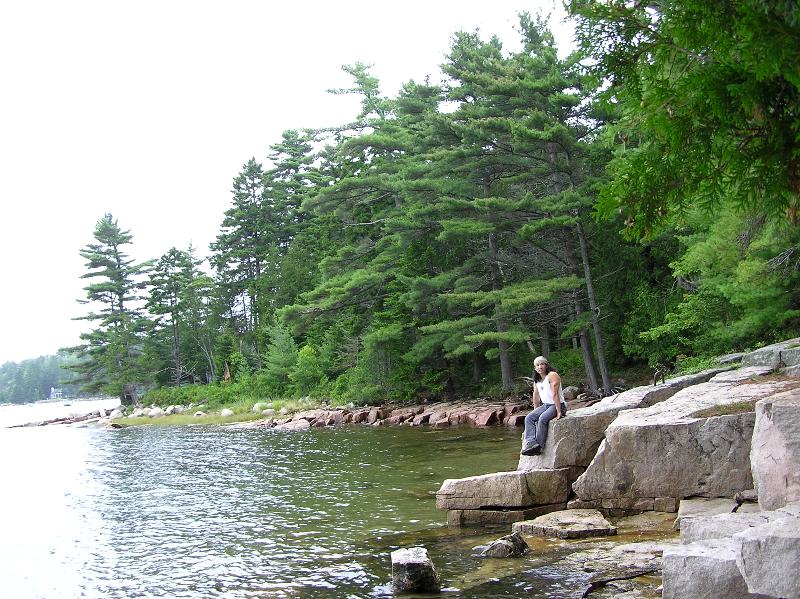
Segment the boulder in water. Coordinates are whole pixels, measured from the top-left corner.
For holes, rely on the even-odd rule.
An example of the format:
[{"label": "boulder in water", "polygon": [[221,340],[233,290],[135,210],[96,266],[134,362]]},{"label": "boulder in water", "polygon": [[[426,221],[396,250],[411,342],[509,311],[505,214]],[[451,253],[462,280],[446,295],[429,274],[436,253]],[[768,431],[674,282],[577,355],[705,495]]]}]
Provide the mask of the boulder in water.
[{"label": "boulder in water", "polygon": [[412,547],[410,548],[402,548],[391,552],[392,574],[393,589],[397,592],[431,593],[440,591],[440,579],[428,554],[424,547]]}]

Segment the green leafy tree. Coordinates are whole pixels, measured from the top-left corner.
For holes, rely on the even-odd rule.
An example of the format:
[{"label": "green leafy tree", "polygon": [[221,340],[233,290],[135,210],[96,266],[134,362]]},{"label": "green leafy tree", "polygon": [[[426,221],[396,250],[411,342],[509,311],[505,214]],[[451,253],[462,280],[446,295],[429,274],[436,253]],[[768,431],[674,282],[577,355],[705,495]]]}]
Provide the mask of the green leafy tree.
[{"label": "green leafy tree", "polygon": [[769,219],[787,214],[796,223],[800,186],[800,7],[794,2],[671,0],[664,2],[607,2],[596,0],[571,0],[567,6],[577,20],[577,30],[584,55],[589,59],[598,80],[608,81],[600,96],[614,106],[620,120],[608,135],[616,142],[617,156],[610,168],[611,179],[603,193],[600,208],[606,214],[621,212],[634,233],[645,236],[696,206],[709,210],[733,204],[751,213],[765,213]]}]

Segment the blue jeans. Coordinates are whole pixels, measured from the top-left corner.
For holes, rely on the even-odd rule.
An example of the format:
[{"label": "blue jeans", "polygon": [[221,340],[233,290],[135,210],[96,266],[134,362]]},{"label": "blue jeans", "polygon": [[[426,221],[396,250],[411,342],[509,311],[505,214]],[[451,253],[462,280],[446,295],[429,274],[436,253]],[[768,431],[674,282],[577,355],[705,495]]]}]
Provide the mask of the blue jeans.
[{"label": "blue jeans", "polygon": [[[542,404],[527,415],[525,419],[525,427],[523,449],[529,448],[535,444],[543,448],[547,438],[549,421],[557,415],[555,404]],[[566,415],[566,404],[561,402],[561,411],[562,417]]]}]

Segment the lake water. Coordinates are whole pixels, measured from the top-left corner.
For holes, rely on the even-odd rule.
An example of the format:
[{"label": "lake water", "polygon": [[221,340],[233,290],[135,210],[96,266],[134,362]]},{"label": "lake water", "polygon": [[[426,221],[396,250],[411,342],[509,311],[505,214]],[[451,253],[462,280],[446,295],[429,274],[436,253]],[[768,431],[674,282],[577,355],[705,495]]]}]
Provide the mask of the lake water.
[{"label": "lake water", "polygon": [[[508,527],[497,530],[446,528],[446,512],[435,509],[433,494],[443,480],[516,468],[520,429],[448,429],[349,426],[292,433],[199,426],[175,427],[138,427],[110,430],[89,425],[29,428],[0,428],[0,515],[0,597],[391,597],[390,551],[400,547],[426,545],[444,583],[456,597],[509,597],[535,593],[550,597],[571,596],[582,578],[559,564],[558,548],[515,560],[485,560],[475,556],[473,547],[509,533]],[[33,407],[0,408],[0,426],[20,420],[19,412]]]}]

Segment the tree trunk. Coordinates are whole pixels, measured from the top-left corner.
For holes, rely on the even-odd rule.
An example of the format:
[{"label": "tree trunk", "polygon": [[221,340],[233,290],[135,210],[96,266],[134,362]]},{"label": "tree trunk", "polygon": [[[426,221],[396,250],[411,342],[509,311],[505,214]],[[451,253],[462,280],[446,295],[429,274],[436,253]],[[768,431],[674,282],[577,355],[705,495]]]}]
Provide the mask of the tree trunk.
[{"label": "tree trunk", "polygon": [[549,361],[550,347],[550,329],[549,325],[543,325],[541,331],[542,331],[541,346],[541,355]]},{"label": "tree trunk", "polygon": [[472,382],[476,385],[480,383],[483,376],[484,366],[484,358],[482,354],[478,352],[473,352],[472,357]]},{"label": "tree trunk", "polygon": [[587,290],[595,339],[595,344],[597,351],[604,392],[607,395],[611,393],[611,383],[606,362],[603,342],[599,320],[599,309],[594,295],[593,282],[589,262],[588,249],[584,231],[580,221],[576,221],[576,226],[579,240]]},{"label": "tree trunk", "polygon": [[[589,382],[590,390],[594,395],[598,392],[598,386],[597,373],[595,367],[590,338],[586,328],[581,328],[579,332],[580,346],[582,351],[586,374]],[[575,311],[577,318],[581,319],[583,312],[576,290],[573,295]]]},{"label": "tree trunk", "polygon": [[[502,386],[505,391],[510,391],[513,387],[513,371],[510,359],[508,342],[504,340],[499,340],[498,344],[501,372]],[[489,250],[490,264],[492,275],[492,286],[494,290],[498,290],[502,288],[502,273],[499,266],[496,235],[495,233],[489,233]],[[495,302],[494,313],[496,328],[497,333],[507,332],[508,328],[505,319],[503,318],[499,302]]]}]

